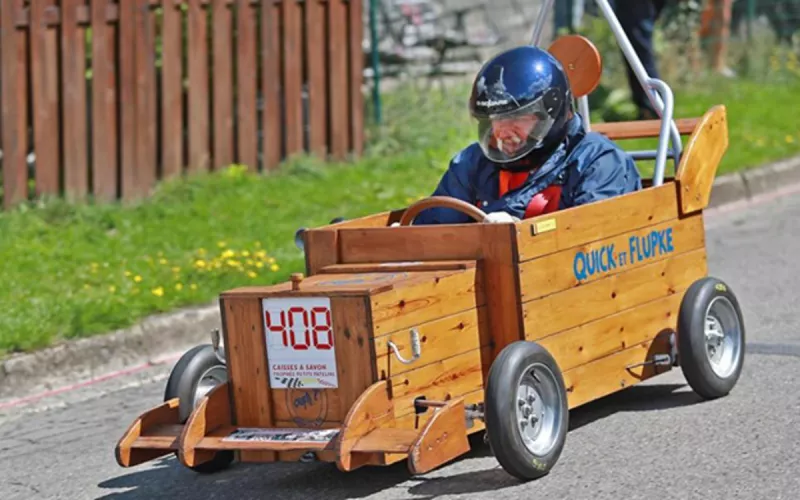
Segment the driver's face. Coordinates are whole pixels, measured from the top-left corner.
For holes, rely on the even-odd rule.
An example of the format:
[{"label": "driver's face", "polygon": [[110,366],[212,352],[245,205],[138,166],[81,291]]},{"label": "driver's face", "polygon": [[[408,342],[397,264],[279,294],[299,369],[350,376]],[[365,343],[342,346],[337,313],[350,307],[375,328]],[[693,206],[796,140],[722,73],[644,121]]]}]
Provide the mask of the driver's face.
[{"label": "driver's face", "polygon": [[492,127],[493,139],[497,148],[507,155],[512,155],[523,146],[528,136],[535,126],[538,120],[537,116],[531,115],[526,115],[517,117],[497,119],[492,122]]}]

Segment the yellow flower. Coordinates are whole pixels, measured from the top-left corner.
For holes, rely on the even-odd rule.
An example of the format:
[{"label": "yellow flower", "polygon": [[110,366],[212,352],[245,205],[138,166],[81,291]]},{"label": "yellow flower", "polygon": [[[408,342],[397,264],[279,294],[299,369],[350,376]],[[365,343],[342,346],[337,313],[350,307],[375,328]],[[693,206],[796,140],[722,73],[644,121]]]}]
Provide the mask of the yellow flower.
[{"label": "yellow flower", "polygon": [[229,249],[227,249],[221,254],[221,258],[226,259],[227,259],[231,258],[235,256],[235,252]]},{"label": "yellow flower", "polygon": [[268,261],[270,264],[274,264],[275,262],[275,258],[270,257],[268,260]]},{"label": "yellow flower", "polygon": [[270,269],[274,272],[279,270],[279,266],[276,264],[272,264],[270,268]]},{"label": "yellow flower", "polygon": [[198,260],[195,262],[195,266],[199,268],[203,268],[206,266],[206,262],[203,260]]},{"label": "yellow flower", "polygon": [[785,138],[786,142],[789,143],[793,143],[795,139],[794,138],[793,136],[789,135],[788,134]]},{"label": "yellow flower", "polygon": [[241,252],[241,256],[246,257],[248,257],[250,254],[250,252],[246,250],[245,250]]},{"label": "yellow flower", "polygon": [[126,277],[130,277],[132,274],[131,272],[126,270],[124,273]]},{"label": "yellow flower", "polygon": [[226,247],[227,243],[224,241],[220,241],[217,243],[218,247],[222,248]]},{"label": "yellow flower", "polygon": [[160,264],[165,265],[166,265],[168,261],[166,259],[162,258],[159,261]]},{"label": "yellow flower", "polygon": [[255,265],[258,268],[262,268],[264,264],[261,262],[256,262]]},{"label": "yellow flower", "polygon": [[251,278],[256,278],[257,276],[256,272],[250,271],[246,274]]},{"label": "yellow flower", "polygon": [[172,271],[177,274],[178,273],[181,271],[181,268],[177,266],[173,267],[172,266]]},{"label": "yellow flower", "polygon": [[267,255],[265,251],[261,250],[258,250],[254,255],[256,258],[261,259],[266,259]]},{"label": "yellow flower", "polygon": [[116,289],[117,288],[113,285],[112,285],[108,287],[108,291],[111,293],[115,293]]},{"label": "yellow flower", "polygon": [[138,275],[134,277],[134,281],[137,282],[137,283],[142,281],[142,277]]},{"label": "yellow flower", "polygon": [[164,291],[163,287],[158,287],[152,290],[153,295],[160,297],[163,296],[164,292]]},{"label": "yellow flower", "polygon": [[230,259],[225,262],[231,267],[239,267],[241,266],[240,262]]},{"label": "yellow flower", "polygon": [[183,285],[180,283],[176,283],[175,285],[175,289],[179,291],[183,289]]},{"label": "yellow flower", "polygon": [[197,253],[202,256],[204,256],[206,254],[206,250],[204,248],[200,248]]},{"label": "yellow flower", "polygon": [[193,283],[189,285],[192,290],[196,290],[197,289],[197,285]]}]

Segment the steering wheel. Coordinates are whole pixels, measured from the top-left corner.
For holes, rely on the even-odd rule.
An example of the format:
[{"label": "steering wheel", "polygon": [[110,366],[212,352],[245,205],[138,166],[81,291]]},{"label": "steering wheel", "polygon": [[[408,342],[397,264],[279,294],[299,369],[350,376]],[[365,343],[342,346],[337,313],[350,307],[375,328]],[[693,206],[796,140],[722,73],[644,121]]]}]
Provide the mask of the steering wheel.
[{"label": "steering wheel", "polygon": [[485,222],[488,216],[484,211],[475,206],[456,198],[445,196],[432,196],[416,202],[409,206],[403,214],[399,222],[399,226],[408,226],[413,222],[418,214],[424,210],[435,207],[452,208],[471,217],[479,222]]}]

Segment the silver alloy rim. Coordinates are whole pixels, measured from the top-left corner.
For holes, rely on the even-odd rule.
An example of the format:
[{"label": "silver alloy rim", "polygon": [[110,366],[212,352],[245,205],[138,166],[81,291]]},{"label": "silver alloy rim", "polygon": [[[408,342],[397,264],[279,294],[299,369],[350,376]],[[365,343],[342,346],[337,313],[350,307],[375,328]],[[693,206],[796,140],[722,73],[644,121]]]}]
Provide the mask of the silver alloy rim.
[{"label": "silver alloy rim", "polygon": [[193,406],[196,408],[205,396],[216,386],[226,382],[228,380],[226,367],[217,365],[206,370],[200,378],[195,389],[194,400]]},{"label": "silver alloy rim", "polygon": [[561,430],[562,420],[562,396],[555,376],[551,369],[542,363],[534,363],[524,371],[518,382],[517,401],[515,405],[518,428],[526,448],[532,453],[538,456],[547,455],[555,445]]},{"label": "silver alloy rim", "polygon": [[706,312],[704,333],[706,344],[706,353],[712,369],[716,375],[722,378],[728,378],[738,367],[742,345],[742,340],[741,326],[733,304],[725,297],[720,296],[713,299]]}]

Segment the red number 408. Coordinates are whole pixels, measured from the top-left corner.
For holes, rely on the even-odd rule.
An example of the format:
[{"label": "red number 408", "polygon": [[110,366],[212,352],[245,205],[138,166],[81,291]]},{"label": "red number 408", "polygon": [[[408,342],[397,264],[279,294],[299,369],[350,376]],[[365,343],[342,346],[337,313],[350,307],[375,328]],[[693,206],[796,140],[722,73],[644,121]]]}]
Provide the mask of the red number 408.
[{"label": "red number 408", "polygon": [[[295,350],[308,350],[312,344],[315,349],[330,350],[333,346],[333,334],[331,324],[331,314],[329,309],[325,307],[313,307],[310,311],[302,307],[294,306],[286,310],[282,310],[273,316],[273,311],[265,311],[266,328],[271,332],[281,334],[282,342],[285,347],[291,347]],[[275,316],[279,318],[275,322]],[[302,332],[299,336],[297,332]]]}]

